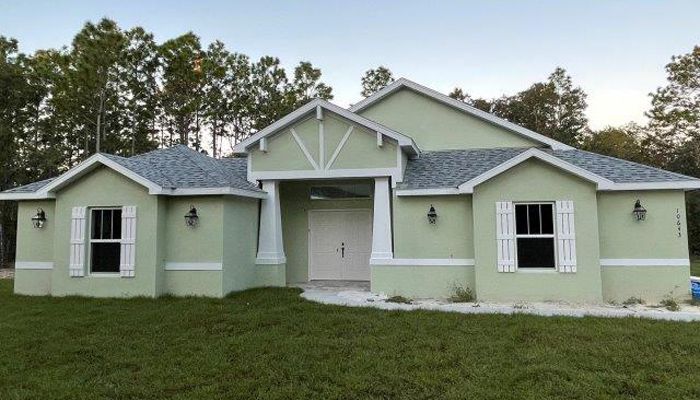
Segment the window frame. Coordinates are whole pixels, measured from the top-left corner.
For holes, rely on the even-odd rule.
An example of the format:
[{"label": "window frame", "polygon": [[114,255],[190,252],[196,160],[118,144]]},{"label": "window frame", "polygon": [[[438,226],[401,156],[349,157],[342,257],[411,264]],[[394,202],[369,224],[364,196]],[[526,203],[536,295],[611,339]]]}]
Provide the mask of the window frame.
[{"label": "window frame", "polygon": [[[515,233],[514,238],[514,249],[515,265],[516,271],[525,272],[557,272],[558,268],[557,239],[556,202],[552,201],[527,201],[523,202],[513,202],[513,216],[514,226],[513,228]],[[543,205],[547,204],[552,206],[552,234],[517,234],[517,205]],[[553,267],[521,267],[519,266],[518,245],[520,238],[542,238],[544,239],[551,238],[553,243],[554,263]],[[540,228],[542,225],[542,215],[540,212]],[[527,218],[528,227],[529,229],[529,218]]]},{"label": "window frame", "polygon": [[[99,207],[87,207],[87,213],[89,217],[89,221],[86,233],[88,243],[87,250],[86,261],[88,265],[87,270],[89,276],[98,277],[120,277],[120,271],[112,272],[92,272],[92,243],[116,243],[121,245],[123,238],[115,239],[92,239],[92,230],[94,222],[93,219],[93,211],[116,210],[123,211],[123,207],[119,206],[101,206]],[[121,258],[121,247],[120,245],[119,253]],[[121,225],[121,217],[119,222]]]},{"label": "window frame", "polygon": [[374,188],[371,182],[366,183],[369,186],[369,193],[367,197],[354,197],[332,198],[313,198],[313,188],[328,188],[341,187],[345,185],[361,185],[365,184],[364,182],[348,182],[346,183],[336,183],[338,184],[325,183],[314,185],[310,185],[308,188],[308,200],[312,202],[344,201],[363,201],[372,200],[374,197]]}]

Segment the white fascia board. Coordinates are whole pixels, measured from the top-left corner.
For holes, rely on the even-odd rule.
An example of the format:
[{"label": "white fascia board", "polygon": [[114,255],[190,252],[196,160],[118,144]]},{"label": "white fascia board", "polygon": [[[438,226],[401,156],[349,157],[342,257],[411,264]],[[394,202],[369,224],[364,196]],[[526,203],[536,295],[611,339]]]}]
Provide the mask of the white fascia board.
[{"label": "white fascia board", "polygon": [[397,196],[431,196],[454,195],[459,195],[463,194],[456,188],[435,188],[433,189],[397,189],[395,192]]},{"label": "white fascia board", "polygon": [[700,181],[694,180],[688,180],[686,181],[677,181],[655,182],[624,183],[615,183],[611,187],[601,188],[599,190],[608,191],[632,191],[655,190],[693,190],[700,189]]},{"label": "white fascia board", "polygon": [[262,199],[267,198],[267,193],[242,189],[227,187],[214,187],[212,188],[188,188],[166,189],[154,194],[170,196],[195,196],[218,195],[229,195]]},{"label": "white fascia board", "polygon": [[31,200],[54,199],[56,194],[50,193],[38,192],[20,192],[0,193],[0,200],[8,200],[12,201],[25,200]]},{"label": "white fascia board", "polygon": [[406,149],[413,154],[418,154],[419,150],[413,139],[409,137],[343,108],[321,99],[315,99],[275,122],[243,141],[234,146],[234,153],[239,154],[247,153],[247,149],[264,137],[274,134],[304,117],[310,113],[318,113],[317,109],[323,109],[327,110],[364,127],[374,132],[378,132],[397,141],[400,146]]},{"label": "white fascia board", "polygon": [[270,171],[266,171],[250,172],[250,178],[254,180],[286,180],[309,179],[364,178],[369,178],[390,176],[395,180],[400,179],[402,171],[397,168],[379,168],[371,169],[341,169],[319,170],[308,170]]},{"label": "white fascia board", "polygon": [[600,190],[608,189],[614,186],[613,182],[609,180],[558,158],[535,148],[532,148],[514,157],[484,173],[460,185],[458,190],[462,193],[473,193],[474,187],[498,175],[523,162],[531,158],[536,158],[547,163],[569,172],[586,180],[596,183]]},{"label": "white fascia board", "polygon": [[72,168],[42,188],[38,193],[50,193],[68,184],[74,180],[89,172],[100,165],[108,167],[147,188],[151,194],[163,191],[162,187],[115,162],[103,155],[98,153],[90,157],[75,167]]},{"label": "white fascia board", "polygon": [[478,109],[467,104],[462,101],[454,99],[437,91],[411,81],[405,78],[401,78],[372,95],[349,108],[351,112],[355,113],[359,112],[392,93],[400,89],[405,87],[474,116],[478,118],[499,126],[503,128],[549,146],[555,150],[571,150],[573,147],[560,142],[528,129],[500,118],[490,113]]}]

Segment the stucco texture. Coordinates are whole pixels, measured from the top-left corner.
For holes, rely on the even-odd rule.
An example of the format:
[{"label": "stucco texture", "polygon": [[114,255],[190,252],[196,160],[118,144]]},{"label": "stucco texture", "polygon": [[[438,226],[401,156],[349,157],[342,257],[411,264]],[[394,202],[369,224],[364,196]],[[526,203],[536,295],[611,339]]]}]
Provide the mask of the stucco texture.
[{"label": "stucco texture", "polygon": [[436,150],[505,147],[524,147],[537,146],[538,144],[519,135],[460,111],[408,89],[402,89],[361,111],[361,115],[402,133],[412,137],[422,150]]},{"label": "stucco texture", "polygon": [[[602,301],[601,279],[599,262],[598,217],[596,201],[596,189],[593,184],[539,161],[530,160],[516,166],[476,187],[473,196],[476,270],[476,296],[481,301],[563,301],[597,303]],[[552,270],[541,272],[518,270],[514,273],[498,273],[497,268],[496,223],[496,201],[528,202],[553,202],[559,200],[573,200],[575,212],[577,273],[562,273]]]}]

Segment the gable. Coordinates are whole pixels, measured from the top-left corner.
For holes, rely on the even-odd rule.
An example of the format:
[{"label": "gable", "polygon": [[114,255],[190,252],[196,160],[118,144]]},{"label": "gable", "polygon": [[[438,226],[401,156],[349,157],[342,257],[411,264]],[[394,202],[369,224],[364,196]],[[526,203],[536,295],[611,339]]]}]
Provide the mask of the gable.
[{"label": "gable", "polygon": [[361,115],[409,136],[415,141],[422,150],[439,150],[508,147],[522,147],[541,146],[541,143],[476,117],[410,89],[402,88],[388,95],[358,112]]},{"label": "gable", "polygon": [[[339,171],[352,170],[380,170],[394,169],[398,171],[403,156],[396,141],[384,136],[379,144],[376,133],[359,124],[353,122],[327,111],[320,120],[315,113],[266,137],[266,143],[263,149],[258,145],[249,148],[251,178],[256,179],[274,172],[289,172],[289,176],[302,177],[294,172],[305,173],[304,177],[329,177]],[[278,179],[284,179],[285,174],[281,174]]]}]

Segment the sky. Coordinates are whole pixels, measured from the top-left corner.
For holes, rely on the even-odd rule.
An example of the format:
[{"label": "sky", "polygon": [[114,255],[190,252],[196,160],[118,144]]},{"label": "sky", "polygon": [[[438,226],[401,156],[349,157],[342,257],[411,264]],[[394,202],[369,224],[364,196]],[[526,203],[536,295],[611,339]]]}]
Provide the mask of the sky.
[{"label": "sky", "polygon": [[275,55],[290,69],[300,61],[310,61],[323,72],[323,81],[333,86],[335,104],[346,106],[361,99],[360,78],[367,69],[385,65],[398,77],[405,77],[446,94],[458,85],[474,97],[489,98],[512,94],[546,78],[558,66],[564,67],[588,95],[588,116],[593,129],[619,125],[632,121],[644,123],[644,113],[650,106],[648,94],[664,84],[666,77],[664,67],[674,55],[687,53],[700,43],[700,1],[591,0],[581,1],[516,0],[510,1],[367,1],[363,0],[325,1],[217,1],[213,0],[165,1],[56,1],[0,0],[0,35],[18,38],[21,52],[29,53],[41,49],[69,46],[73,37],[86,21],[96,21],[103,17],[115,19],[123,29],[141,25],[161,42],[190,31],[199,35],[205,45],[219,39],[230,49],[257,58],[263,55]]}]

